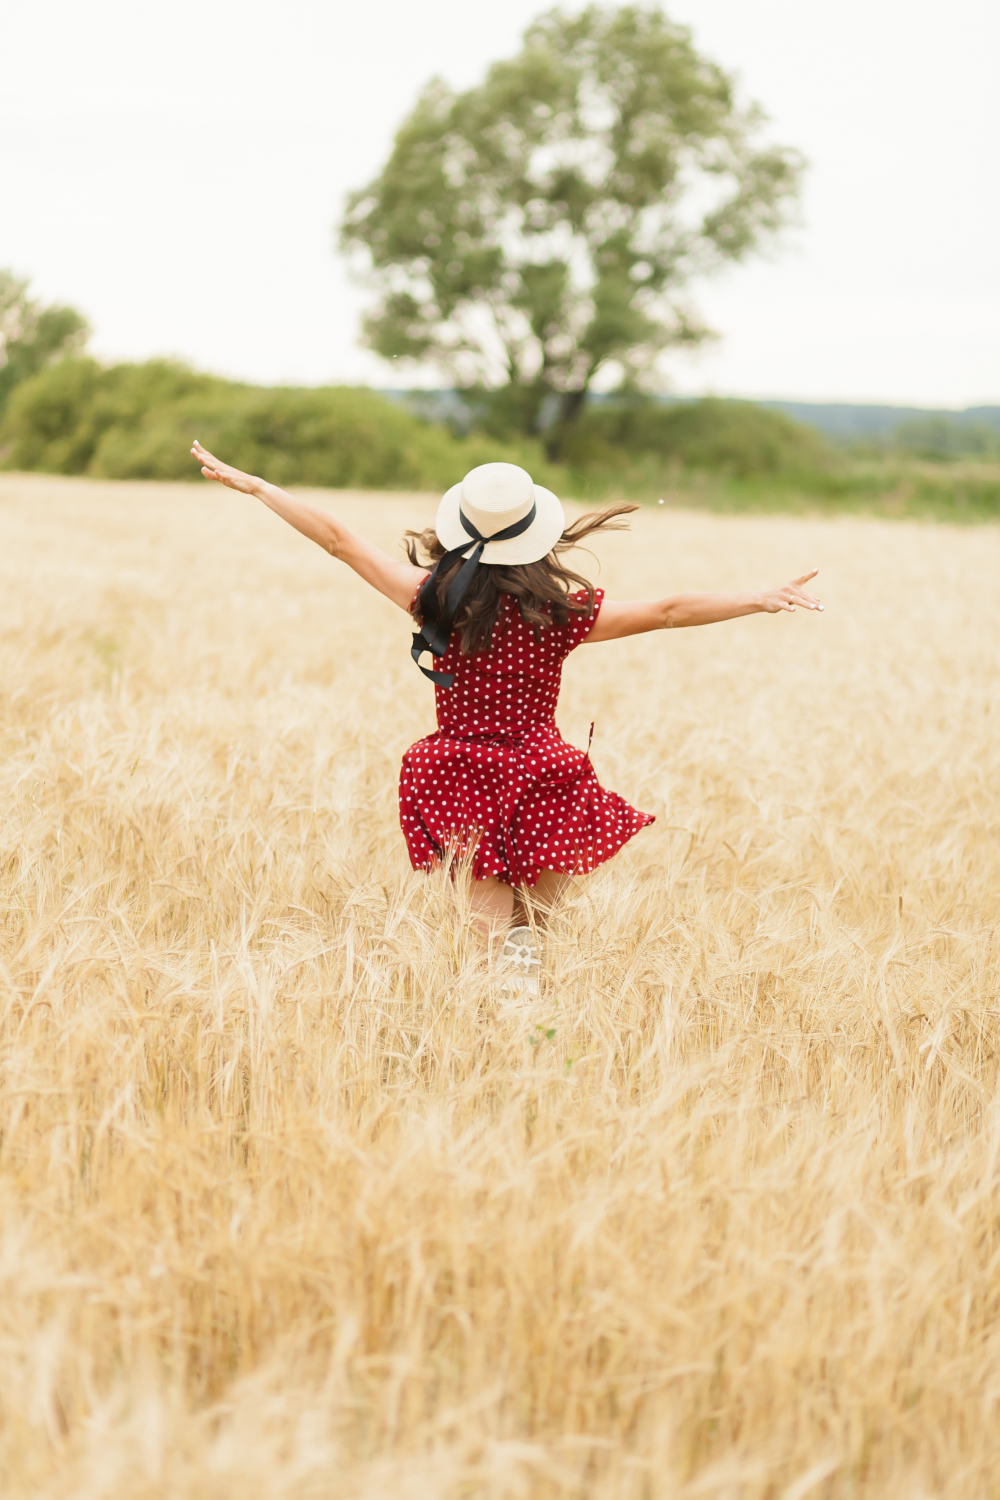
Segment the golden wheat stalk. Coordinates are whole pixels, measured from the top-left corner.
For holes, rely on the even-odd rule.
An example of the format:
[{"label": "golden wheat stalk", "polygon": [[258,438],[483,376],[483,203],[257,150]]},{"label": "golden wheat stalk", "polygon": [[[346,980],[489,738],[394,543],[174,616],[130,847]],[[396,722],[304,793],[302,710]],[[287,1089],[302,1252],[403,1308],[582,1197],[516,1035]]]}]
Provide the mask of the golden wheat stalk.
[{"label": "golden wheat stalk", "polygon": [[[3,936],[0,951],[0,1488],[5,1497],[614,1497],[993,1496],[998,1468],[998,1035],[1000,534],[841,519],[744,520],[645,512],[629,536],[601,540],[602,584],[635,595],[777,577],[805,555],[823,560],[825,627],[789,616],[580,650],[568,664],[560,727],[580,745],[593,718],[598,774],[659,821],[575,892],[547,941],[544,993],[531,1006],[502,1006],[445,884],[410,872],[395,819],[399,753],[433,723],[429,690],[411,669],[400,612],[238,497],[163,487],[4,477],[0,482]],[[427,499],[335,496],[345,520],[385,546],[431,513]]]}]

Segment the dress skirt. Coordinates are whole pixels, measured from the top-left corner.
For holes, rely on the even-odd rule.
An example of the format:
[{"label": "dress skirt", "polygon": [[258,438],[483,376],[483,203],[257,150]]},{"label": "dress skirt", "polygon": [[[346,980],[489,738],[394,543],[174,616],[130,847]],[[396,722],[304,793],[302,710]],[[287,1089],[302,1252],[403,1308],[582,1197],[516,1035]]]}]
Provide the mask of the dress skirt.
[{"label": "dress skirt", "polygon": [[442,730],[418,742],[404,756],[400,781],[400,818],[413,868],[431,869],[447,854],[470,859],[473,878],[495,877],[512,884],[534,886],[542,869],[577,874],[588,873],[612,856],[653,817],[630,806],[620,795],[601,788],[588,756],[561,738],[554,724],[538,726],[522,736],[454,736]]}]

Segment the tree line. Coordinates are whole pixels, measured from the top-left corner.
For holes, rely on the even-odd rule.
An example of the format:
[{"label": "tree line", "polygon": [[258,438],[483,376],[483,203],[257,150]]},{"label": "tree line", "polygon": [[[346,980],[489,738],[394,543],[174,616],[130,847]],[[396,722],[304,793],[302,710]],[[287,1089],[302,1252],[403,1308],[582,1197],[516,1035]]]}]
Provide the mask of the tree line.
[{"label": "tree line", "polygon": [[[804,165],[797,151],[769,140],[761,107],[741,100],[734,78],[696,50],[689,32],[652,5],[589,6],[575,16],[554,9],[528,26],[517,54],[492,65],[476,87],[456,93],[438,78],[429,82],[402,123],[381,172],[348,200],[340,229],[340,246],[373,294],[361,337],[394,370],[432,365],[457,395],[450,419],[430,420],[418,400],[391,401],[375,392],[348,388],[265,388],[229,381],[165,360],[104,366],[86,355],[87,323],[73,307],[41,305],[13,273],[0,272],[0,465],[113,478],[175,479],[193,476],[188,451],[192,436],[281,483],[380,488],[441,488],[474,464],[500,457],[523,463],[543,482],[578,493],[650,493],[684,472],[816,481],[836,468],[836,454],[816,431],[747,402],[711,400],[666,404],[659,398],[665,354],[712,337],[692,298],[703,277],[749,257],[775,238],[794,210]],[[990,456],[998,450],[994,433],[937,420],[910,426],[886,446],[922,457]]]}]

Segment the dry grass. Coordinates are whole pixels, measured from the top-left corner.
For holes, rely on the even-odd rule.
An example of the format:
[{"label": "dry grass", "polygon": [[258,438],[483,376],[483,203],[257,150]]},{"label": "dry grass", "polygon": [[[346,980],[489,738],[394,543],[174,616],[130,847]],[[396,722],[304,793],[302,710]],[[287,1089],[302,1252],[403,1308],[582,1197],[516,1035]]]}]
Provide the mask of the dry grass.
[{"label": "dry grass", "polygon": [[[395,821],[399,753],[433,722],[429,689],[409,663],[406,619],[250,502],[214,491],[5,477],[0,484],[3,930],[0,969],[0,1489],[5,1497],[359,1497],[809,1500],[809,1496],[976,1497],[1000,1493],[1000,1104],[998,1088],[1000,533],[861,521],[737,520],[656,511],[601,547],[604,583],[619,593],[778,580],[818,560],[827,615],[768,618],[579,651],[568,666],[561,727],[580,744],[593,717],[601,778],[659,817],[618,860],[580,886],[550,947],[551,989],[530,1014],[499,1010],[440,886],[410,874]],[[347,519],[386,544],[431,509],[426,499],[332,498]]]}]

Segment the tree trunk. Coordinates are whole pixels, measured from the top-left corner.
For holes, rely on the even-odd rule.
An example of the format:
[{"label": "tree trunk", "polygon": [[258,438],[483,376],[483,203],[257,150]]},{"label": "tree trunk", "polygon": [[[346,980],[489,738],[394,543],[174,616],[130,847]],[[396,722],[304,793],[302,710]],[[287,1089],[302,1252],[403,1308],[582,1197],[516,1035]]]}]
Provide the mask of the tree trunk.
[{"label": "tree trunk", "polygon": [[567,392],[563,395],[558,426],[567,427],[576,422],[585,404],[588,394],[589,384],[585,384],[580,390]]},{"label": "tree trunk", "polygon": [[563,393],[558,419],[542,435],[547,457],[552,462],[558,462],[563,455],[567,435],[578,420],[587,400],[589,386],[585,384],[581,389]]}]

